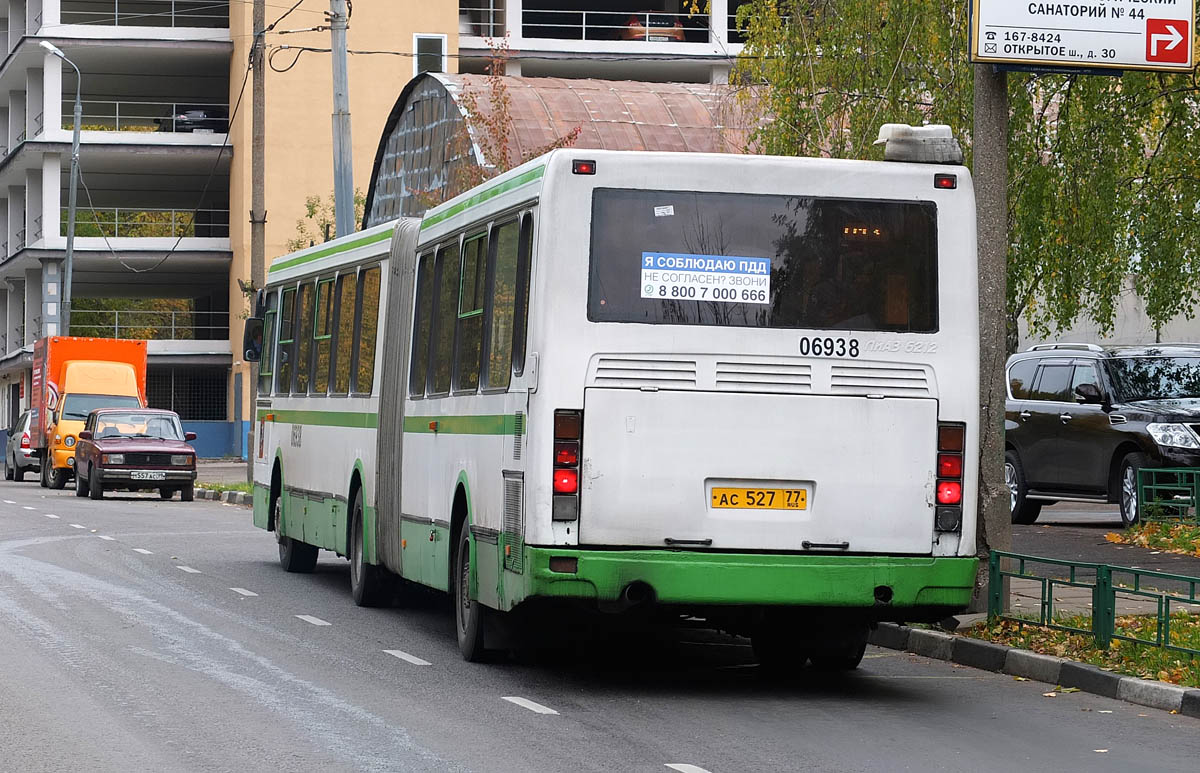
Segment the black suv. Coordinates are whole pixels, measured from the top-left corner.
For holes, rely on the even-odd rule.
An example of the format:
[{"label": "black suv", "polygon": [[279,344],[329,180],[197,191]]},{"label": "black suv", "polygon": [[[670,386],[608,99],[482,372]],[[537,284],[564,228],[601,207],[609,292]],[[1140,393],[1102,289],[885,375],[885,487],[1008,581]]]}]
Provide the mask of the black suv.
[{"label": "black suv", "polygon": [[1121,518],[1127,526],[1138,521],[1137,472],[1142,467],[1200,467],[1200,345],[1181,344],[1104,348],[1091,344],[1042,344],[1010,357],[1007,364],[1006,441],[1005,474],[1013,523],[1035,523],[1043,505],[1062,500],[1120,504]]}]

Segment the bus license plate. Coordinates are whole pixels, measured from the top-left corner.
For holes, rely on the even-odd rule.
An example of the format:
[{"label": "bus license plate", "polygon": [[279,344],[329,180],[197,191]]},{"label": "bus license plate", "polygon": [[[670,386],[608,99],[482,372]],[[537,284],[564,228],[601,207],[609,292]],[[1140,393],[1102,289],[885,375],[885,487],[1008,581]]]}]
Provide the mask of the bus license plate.
[{"label": "bus license plate", "polygon": [[134,471],[130,473],[130,478],[133,480],[141,480],[156,481],[165,480],[167,474],[163,471]]},{"label": "bus license plate", "polygon": [[803,510],[807,508],[807,491],[803,489],[718,488],[714,487],[711,494],[712,508],[717,509],[758,509]]}]

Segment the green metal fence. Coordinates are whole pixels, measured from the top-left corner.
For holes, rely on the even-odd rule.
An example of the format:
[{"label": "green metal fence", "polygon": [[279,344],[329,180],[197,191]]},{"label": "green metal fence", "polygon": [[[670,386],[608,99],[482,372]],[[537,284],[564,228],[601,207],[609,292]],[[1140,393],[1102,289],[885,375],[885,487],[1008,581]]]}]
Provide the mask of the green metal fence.
[{"label": "green metal fence", "polygon": [[1197,509],[1197,504],[1200,500],[1200,468],[1170,468],[1166,469],[1142,469],[1138,471],[1137,492],[1141,520],[1200,525],[1200,514]]},{"label": "green metal fence", "polygon": [[[989,560],[989,621],[1002,620],[1093,636],[1098,647],[1106,649],[1116,639],[1200,656],[1200,650],[1180,644],[1171,631],[1172,622],[1200,619],[1200,578],[1154,571],[996,551],[992,551]],[[1009,605],[1013,581],[1041,588],[1037,613],[1016,614]],[[1089,598],[1090,612],[1056,598],[1056,592],[1073,593],[1079,598]],[[1142,607],[1142,612],[1117,616],[1118,600]],[[1139,626],[1130,623],[1154,621],[1153,635],[1141,635]],[[1082,617],[1088,620],[1087,627],[1077,623]],[[1084,589],[1085,593],[1060,589]]]}]

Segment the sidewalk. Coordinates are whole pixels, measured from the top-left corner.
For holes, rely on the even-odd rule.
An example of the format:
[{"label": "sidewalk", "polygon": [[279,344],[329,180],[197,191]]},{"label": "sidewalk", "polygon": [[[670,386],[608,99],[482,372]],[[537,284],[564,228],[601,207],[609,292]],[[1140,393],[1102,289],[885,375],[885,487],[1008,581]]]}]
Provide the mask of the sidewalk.
[{"label": "sidewalk", "polygon": [[226,484],[247,482],[247,465],[245,461],[237,460],[198,460],[198,483],[219,483]]}]

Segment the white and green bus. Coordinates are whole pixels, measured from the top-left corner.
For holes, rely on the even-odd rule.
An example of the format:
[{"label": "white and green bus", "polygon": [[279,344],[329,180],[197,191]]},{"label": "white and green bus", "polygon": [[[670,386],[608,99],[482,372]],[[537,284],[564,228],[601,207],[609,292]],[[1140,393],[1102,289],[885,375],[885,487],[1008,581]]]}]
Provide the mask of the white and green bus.
[{"label": "white and green bus", "polygon": [[485,618],[558,601],[612,611],[638,607],[707,619],[715,627],[750,635],[762,660],[854,668],[875,620],[933,621],[966,607],[974,585],[979,394],[975,214],[970,174],[959,165],[568,149],[526,163],[413,219],[400,220],[275,259],[259,307],[264,331],[254,456],[254,524],[275,533],[284,569],[308,572],[322,549],[350,558],[352,598],[361,605],[387,602],[400,579],[454,594],[461,652],[471,661],[485,652]]}]

